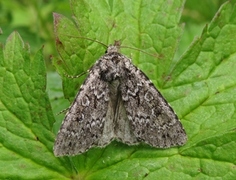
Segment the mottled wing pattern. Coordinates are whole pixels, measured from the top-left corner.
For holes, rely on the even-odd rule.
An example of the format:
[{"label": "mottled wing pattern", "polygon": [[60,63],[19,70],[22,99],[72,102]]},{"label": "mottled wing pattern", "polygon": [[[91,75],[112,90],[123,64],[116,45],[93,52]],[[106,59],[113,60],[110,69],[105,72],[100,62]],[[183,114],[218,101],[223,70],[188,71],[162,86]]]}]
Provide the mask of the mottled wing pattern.
[{"label": "mottled wing pattern", "polygon": [[[99,69],[96,64],[91,69],[87,78],[85,82],[86,86],[85,85],[81,86],[80,90],[77,95],[64,120],[58,133],[54,146],[54,154],[57,156],[70,155],[74,155],[82,153],[86,151],[90,148],[99,144],[99,139],[101,138],[107,111],[109,98],[109,91],[108,84],[103,82],[100,78]],[[101,142],[105,144],[110,142]]]},{"label": "mottled wing pattern", "polygon": [[121,79],[120,87],[122,98],[127,114],[128,118],[130,121],[131,130],[132,130],[135,136],[140,142],[144,142],[154,147],[165,148],[169,148],[167,147],[182,145],[186,142],[187,138],[185,131],[182,126],[182,125],[177,116],[173,110],[153,84],[146,76],[146,75],[137,68],[131,63],[126,63],[126,71],[127,73],[125,78]]},{"label": "mottled wing pattern", "polygon": [[182,125],[173,110],[153,84],[145,75],[145,74],[135,67],[128,58],[118,52],[119,46],[115,41],[114,46],[109,46],[105,55],[101,57],[91,69],[87,78],[76,97],[65,118],[62,124],[54,145],[54,154],[57,156],[70,155],[74,155],[82,153],[94,146],[103,147],[115,139],[130,145],[144,142],[154,147],[167,148],[173,146],[182,145],[186,142],[187,137]]}]

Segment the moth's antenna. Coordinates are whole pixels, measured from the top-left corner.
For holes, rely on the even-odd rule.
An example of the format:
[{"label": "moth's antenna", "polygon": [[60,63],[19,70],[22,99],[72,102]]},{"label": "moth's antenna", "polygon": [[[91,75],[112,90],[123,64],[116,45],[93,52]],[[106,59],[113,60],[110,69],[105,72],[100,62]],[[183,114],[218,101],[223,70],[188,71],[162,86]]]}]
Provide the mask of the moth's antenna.
[{"label": "moth's antenna", "polygon": [[[108,46],[105,44],[97,40],[91,38],[80,36],[76,36],[66,35],[64,36],[68,36],[74,38],[79,38],[88,40],[94,42],[98,43],[104,46],[104,48],[105,46],[107,50]],[[74,76],[69,75],[65,73],[64,74],[65,77],[70,78],[78,78],[84,75],[85,74],[89,72],[86,72],[88,71],[84,72],[78,75]]]},{"label": "moth's antenna", "polygon": [[137,48],[126,46],[120,46],[120,48],[127,48],[139,51],[145,54],[158,58],[159,56],[159,54],[155,55],[157,54],[151,54]]},{"label": "moth's antenna", "polygon": [[107,48],[109,47],[105,44],[97,40],[91,38],[80,36],[74,36],[66,35],[74,38],[79,38],[88,40],[94,42],[98,43],[106,47]]},{"label": "moth's antenna", "polygon": [[[120,48],[126,48],[136,50],[148,55],[158,58],[159,57],[158,53],[157,55],[148,53],[140,49],[132,47],[120,45],[120,40],[115,40],[114,45]],[[67,36],[75,38],[79,38],[88,40],[94,42],[95,42],[102,45],[107,48],[109,47],[105,44],[97,40],[91,38],[80,36],[73,36],[67,35]]]}]

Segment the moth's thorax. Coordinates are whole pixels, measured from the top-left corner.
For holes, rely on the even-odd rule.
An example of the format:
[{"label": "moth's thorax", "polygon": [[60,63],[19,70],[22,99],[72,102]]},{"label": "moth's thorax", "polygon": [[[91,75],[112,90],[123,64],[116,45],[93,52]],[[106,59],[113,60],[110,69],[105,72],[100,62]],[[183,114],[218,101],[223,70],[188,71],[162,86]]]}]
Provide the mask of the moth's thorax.
[{"label": "moth's thorax", "polygon": [[119,47],[114,45],[110,45],[107,49],[107,54],[109,54],[115,52],[119,52]]},{"label": "moth's thorax", "polygon": [[[114,49],[112,48],[116,48],[116,46],[111,46],[108,48],[108,52],[100,59],[98,64],[100,72],[101,77],[104,81],[108,81],[108,82],[116,80],[124,77],[126,72],[125,69],[125,65],[128,58],[118,52]],[[111,49],[109,49],[110,47]]]}]

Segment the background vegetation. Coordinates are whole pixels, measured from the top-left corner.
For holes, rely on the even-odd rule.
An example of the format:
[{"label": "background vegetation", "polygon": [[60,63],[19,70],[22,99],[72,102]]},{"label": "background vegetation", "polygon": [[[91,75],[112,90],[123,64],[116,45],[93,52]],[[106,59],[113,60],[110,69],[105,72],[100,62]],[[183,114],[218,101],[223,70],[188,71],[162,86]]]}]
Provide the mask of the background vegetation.
[{"label": "background vegetation", "polygon": [[[37,51],[40,47],[44,46],[44,55],[48,65],[46,66],[50,69],[54,68],[51,65],[50,59],[51,55],[53,56],[57,56],[57,52],[55,46],[55,37],[53,33],[53,17],[52,13],[57,12],[71,18],[72,14],[70,9],[70,5],[69,0],[33,0],[29,1],[25,0],[13,0],[9,1],[0,1],[0,26],[2,30],[2,34],[0,37],[0,42],[5,43],[7,37],[14,31],[19,32],[24,41],[30,44],[32,54]],[[184,31],[179,44],[179,48],[176,56],[179,57],[196,36],[200,35],[203,27],[210,22],[219,8],[226,0],[206,0],[208,1],[187,0],[185,4],[183,12],[180,23],[184,23],[185,25]]]},{"label": "background vegetation", "polygon": [[[215,0],[201,1],[187,0],[181,13],[181,8],[184,4],[182,0],[168,1],[159,0],[131,1],[119,0],[123,2],[109,0],[96,2],[92,0],[29,1],[0,1],[1,52],[0,56],[0,179],[114,179],[114,174],[117,179],[190,179],[235,179],[236,175],[236,141],[236,115],[235,111],[236,89],[235,55],[236,49],[236,22],[235,1],[228,2]],[[78,35],[78,30],[71,21],[73,15],[76,22],[82,22],[82,29],[89,34],[89,38],[96,38],[104,43],[108,43],[118,36],[129,45],[157,53],[160,58],[146,57],[142,53],[123,50],[128,57],[132,53],[132,62],[145,72],[163,94],[175,110],[184,126],[188,135],[188,141],[185,146],[167,149],[155,149],[144,145],[136,146],[130,146],[117,142],[112,143],[105,148],[94,148],[79,156],[58,158],[53,155],[52,151],[55,135],[59,128],[64,115],[55,115],[60,111],[68,107],[70,103],[67,99],[72,101],[84,77],[77,79],[69,79],[63,76],[64,71],[70,75],[76,75],[88,69],[105,49],[96,47],[90,42],[81,43],[81,39],[72,37]],[[149,13],[154,15],[153,23],[149,23]],[[155,2],[155,8],[151,5],[145,2]],[[135,16],[141,12],[144,17]],[[138,33],[141,40],[136,42]],[[115,28],[108,29],[112,23]],[[45,61],[48,69],[46,74]],[[130,24],[125,21],[131,19]],[[126,27],[122,31],[118,28]]]}]

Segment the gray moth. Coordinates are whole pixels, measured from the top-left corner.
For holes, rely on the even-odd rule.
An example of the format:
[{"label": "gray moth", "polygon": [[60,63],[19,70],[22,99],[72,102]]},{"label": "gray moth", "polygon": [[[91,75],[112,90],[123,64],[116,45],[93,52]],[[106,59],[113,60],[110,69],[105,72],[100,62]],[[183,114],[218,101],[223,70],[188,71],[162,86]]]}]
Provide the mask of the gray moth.
[{"label": "gray moth", "polygon": [[154,85],[142,71],[132,64],[131,60],[119,52],[119,46],[116,41],[115,44],[108,47],[106,54],[101,57],[91,68],[87,77],[80,89],[74,101],[68,111],[57,135],[54,146],[54,156],[75,155],[83,153],[93,147],[103,147],[110,143],[113,139],[129,145],[135,145],[141,142],[148,144],[153,147],[160,148],[167,148],[182,145],[186,143],[187,139],[186,133],[176,114],[161,94]]}]

